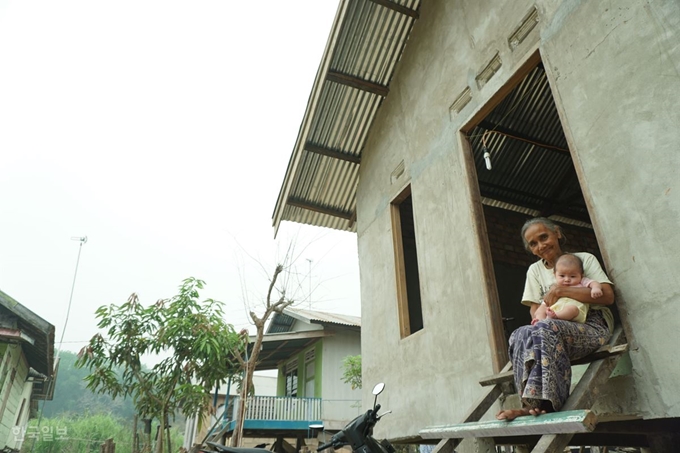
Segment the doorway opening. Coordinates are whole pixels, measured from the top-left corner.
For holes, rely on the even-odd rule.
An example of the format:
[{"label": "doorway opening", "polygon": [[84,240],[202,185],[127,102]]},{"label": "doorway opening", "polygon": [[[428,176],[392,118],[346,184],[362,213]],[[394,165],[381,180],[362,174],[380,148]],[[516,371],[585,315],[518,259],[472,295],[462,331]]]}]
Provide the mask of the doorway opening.
[{"label": "doorway opening", "polygon": [[486,231],[487,237],[480,238],[482,247],[488,247],[486,258],[487,274],[491,274],[491,266],[495,277],[488,294],[498,294],[497,300],[491,300],[491,313],[500,313],[501,319],[495,319],[494,334],[497,338],[492,340],[498,356],[506,358],[508,335],[519,326],[528,324],[530,317],[528,308],[520,303],[524,287],[527,268],[537,259],[526,251],[520,236],[521,227],[527,219],[538,216],[549,217],[560,225],[568,239],[566,251],[585,251],[594,254],[602,264],[601,254],[584,197],[543,65],[537,53],[524,67],[469,124],[464,130],[464,146],[468,147],[469,167],[473,168],[479,191],[478,223],[484,226],[480,231]]}]

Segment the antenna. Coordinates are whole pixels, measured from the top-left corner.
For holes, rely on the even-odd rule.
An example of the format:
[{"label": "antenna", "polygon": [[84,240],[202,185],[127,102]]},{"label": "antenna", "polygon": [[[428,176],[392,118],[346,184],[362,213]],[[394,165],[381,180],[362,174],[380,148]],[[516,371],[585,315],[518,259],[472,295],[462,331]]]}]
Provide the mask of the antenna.
[{"label": "antenna", "polygon": [[[70,312],[74,289],[82,247],[88,240],[87,236],[80,237],[71,237],[71,240],[78,241],[80,242],[79,247],[73,280],[64,326],[62,331],[56,356],[54,359],[54,365],[53,376],[56,374],[58,367],[62,344],[68,321]],[[37,424],[39,429],[44,411],[44,406],[47,400],[46,398],[43,402],[43,408],[40,410]],[[55,382],[53,378],[48,381],[47,395],[51,392]],[[33,453],[36,443],[37,437],[35,437],[30,452]]]},{"label": "antenna", "polygon": [[62,346],[64,336],[69,318],[72,301],[74,290],[78,269],[79,263],[82,247],[88,240],[87,236],[83,236],[81,237],[71,237],[71,240],[78,241],[80,242],[72,285],[66,316],[57,352],[57,356],[55,359],[55,361],[59,359],[60,354]]},{"label": "antenna", "polygon": [[312,308],[312,283],[311,278],[312,280],[311,274],[312,264],[312,260],[308,258],[306,260],[308,261],[309,265],[309,307],[310,311]]}]

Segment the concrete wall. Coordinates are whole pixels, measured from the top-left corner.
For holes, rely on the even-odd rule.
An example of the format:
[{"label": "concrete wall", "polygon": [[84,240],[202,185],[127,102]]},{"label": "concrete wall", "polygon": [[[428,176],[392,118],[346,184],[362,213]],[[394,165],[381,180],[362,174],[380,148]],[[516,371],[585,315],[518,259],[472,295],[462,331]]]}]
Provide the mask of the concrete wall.
[{"label": "concrete wall", "polygon": [[[584,193],[590,197],[594,209],[592,214],[611,275],[617,286],[618,306],[630,340],[637,404],[645,416],[680,416],[680,395],[675,388],[680,367],[676,352],[669,342],[669,335],[677,331],[680,317],[674,308],[680,301],[680,294],[677,289],[680,244],[677,234],[680,223],[680,130],[680,33],[680,4],[676,1],[624,1],[607,6],[585,1],[576,7],[567,4],[555,10],[555,17],[543,34],[544,61],[554,80],[555,94],[563,102],[565,130],[571,135],[583,176]],[[584,21],[595,21],[595,26],[583,27]]]},{"label": "concrete wall", "polygon": [[[435,0],[423,2],[420,15],[362,155],[357,214],[362,300],[362,340],[364,401],[372,400],[370,384],[383,380],[388,385],[381,398],[384,408],[395,411],[379,425],[375,434],[392,438],[416,435],[421,427],[459,421],[481,392],[478,379],[493,372],[479,236],[473,219],[470,182],[457,132],[501,88],[535,49],[540,49],[575,160],[606,262],[617,287],[618,303],[633,345],[633,374],[622,385],[641,397],[628,398],[620,408],[640,411],[648,416],[680,416],[680,396],[671,381],[680,371],[668,338],[678,325],[676,277],[680,244],[677,240],[679,192],[680,97],[680,6],[673,0],[654,1],[622,0],[614,3],[552,0],[500,2],[472,0]],[[390,201],[411,183],[423,305],[424,329],[402,340],[399,334]],[[523,43],[511,51],[507,39],[535,3],[541,22]],[[478,89],[474,77],[497,52],[504,64],[487,84]],[[469,85],[473,100],[457,115],[448,110],[453,101]],[[390,175],[403,160],[405,174],[394,182]]]}]

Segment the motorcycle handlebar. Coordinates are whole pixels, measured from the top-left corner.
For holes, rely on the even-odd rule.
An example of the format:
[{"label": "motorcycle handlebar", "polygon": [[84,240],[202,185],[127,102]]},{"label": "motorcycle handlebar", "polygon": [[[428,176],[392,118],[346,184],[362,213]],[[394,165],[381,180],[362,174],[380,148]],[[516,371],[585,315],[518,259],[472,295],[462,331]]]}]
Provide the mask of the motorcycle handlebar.
[{"label": "motorcycle handlebar", "polygon": [[316,451],[319,452],[328,448],[332,446],[333,443],[331,442],[327,442],[329,443],[325,443],[319,446]]}]

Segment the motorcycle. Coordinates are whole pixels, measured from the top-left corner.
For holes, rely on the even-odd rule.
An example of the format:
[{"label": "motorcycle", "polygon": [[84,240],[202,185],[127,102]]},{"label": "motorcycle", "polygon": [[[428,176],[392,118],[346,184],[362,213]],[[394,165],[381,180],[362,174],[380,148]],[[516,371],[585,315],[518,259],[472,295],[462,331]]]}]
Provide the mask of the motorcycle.
[{"label": "motorcycle", "polygon": [[381,415],[377,414],[381,407],[377,402],[377,396],[384,390],[385,384],[381,382],[374,387],[372,393],[375,396],[373,408],[360,415],[346,425],[344,429],[333,435],[330,441],[321,445],[317,449],[317,453],[331,447],[335,449],[349,445],[354,453],[395,453],[395,449],[387,439],[379,442],[373,437],[373,428],[380,419],[391,411],[386,412]]},{"label": "motorcycle", "polygon": [[[342,430],[332,436],[330,441],[321,445],[317,448],[317,453],[332,447],[336,449],[349,445],[354,453],[395,453],[395,449],[387,439],[380,442],[373,438],[373,428],[380,419],[391,411],[386,412],[380,415],[378,413],[381,407],[377,402],[377,397],[384,390],[385,384],[380,382],[373,389],[372,393],[375,397],[373,407],[363,414],[358,416],[347,424]],[[230,447],[209,441],[205,443],[212,448],[211,452],[228,453],[271,453],[267,450],[260,448],[254,448]],[[203,452],[210,452],[207,450],[200,450]]]}]

